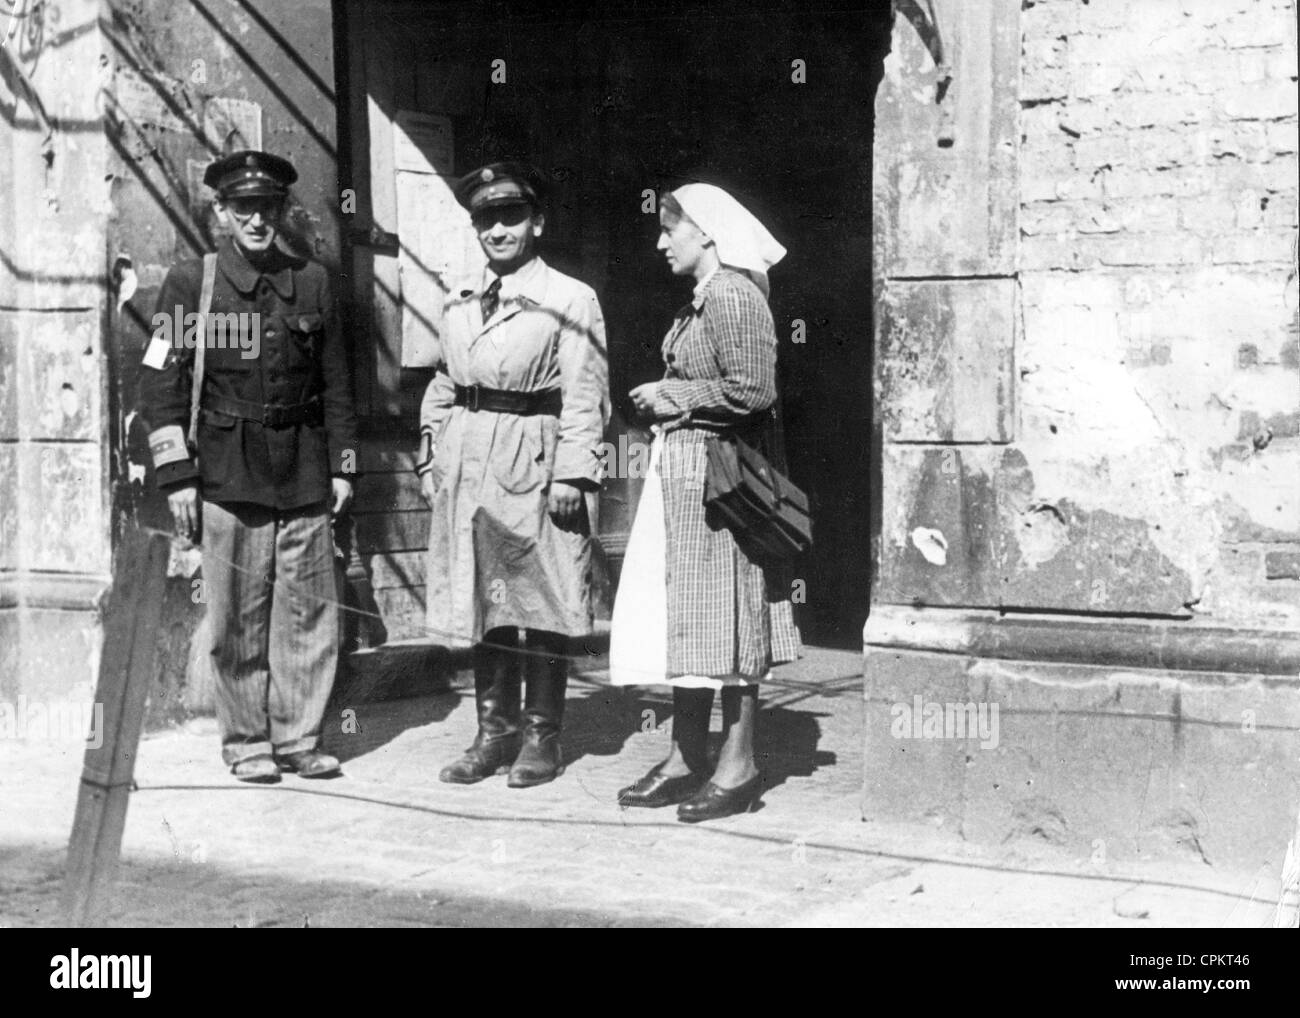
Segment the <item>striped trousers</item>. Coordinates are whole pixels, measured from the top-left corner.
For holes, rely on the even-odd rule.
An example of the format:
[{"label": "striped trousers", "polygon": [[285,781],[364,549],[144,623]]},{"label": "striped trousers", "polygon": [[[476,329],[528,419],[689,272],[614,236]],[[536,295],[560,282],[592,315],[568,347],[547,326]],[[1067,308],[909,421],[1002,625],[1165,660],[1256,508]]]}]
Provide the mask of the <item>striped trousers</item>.
[{"label": "striped trousers", "polygon": [[338,594],[333,559],[331,519],[327,503],[282,512],[252,503],[202,503],[204,581],[223,757],[228,766],[261,754],[287,754],[316,747],[339,656]]}]

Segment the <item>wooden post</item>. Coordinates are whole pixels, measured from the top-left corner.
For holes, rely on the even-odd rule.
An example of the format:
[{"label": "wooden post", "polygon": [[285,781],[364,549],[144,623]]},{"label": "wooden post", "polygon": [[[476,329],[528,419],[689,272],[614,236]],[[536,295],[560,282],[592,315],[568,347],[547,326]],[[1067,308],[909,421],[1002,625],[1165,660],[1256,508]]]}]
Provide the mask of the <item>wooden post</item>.
[{"label": "wooden post", "polygon": [[86,750],[68,856],[64,893],[65,913],[71,926],[103,926],[109,891],[115,876],[136,756],[153,669],[169,549],[168,538],[132,528],[120,548],[104,628],[104,638],[95,701],[103,707],[102,745]]}]

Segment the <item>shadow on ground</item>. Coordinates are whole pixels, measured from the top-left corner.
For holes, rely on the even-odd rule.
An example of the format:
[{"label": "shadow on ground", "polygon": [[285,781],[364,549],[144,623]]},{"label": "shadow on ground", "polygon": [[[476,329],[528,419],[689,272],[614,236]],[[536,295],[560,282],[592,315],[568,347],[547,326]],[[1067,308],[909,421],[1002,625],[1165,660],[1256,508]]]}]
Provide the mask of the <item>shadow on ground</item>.
[{"label": "shadow on ground", "polygon": [[[462,709],[474,713],[472,651],[453,651],[414,641],[387,645],[347,655],[328,707],[325,747],[345,762],[377,752],[407,731],[446,722],[454,711]],[[563,741],[566,766],[588,757],[616,757],[624,751],[631,735],[659,733],[663,739],[663,757],[668,753],[673,711],[671,690],[666,687],[620,687],[606,684],[608,633],[570,642],[569,652],[573,656],[565,714]],[[842,695],[842,682],[859,683],[857,674],[840,675],[842,655],[830,655],[817,669],[804,662],[781,669],[784,680],[766,688],[758,725],[756,757],[768,790],[838,764],[836,753],[818,748],[826,737],[823,723],[829,713],[793,705],[814,697]],[[711,752],[715,758],[720,746],[720,697],[715,697]],[[629,762],[628,783],[637,780],[645,766]]]},{"label": "shadow on ground", "polygon": [[[121,865],[107,924],[112,927],[229,927],[249,928],[356,927],[552,927],[683,926],[682,919],[608,914],[592,910],[567,910],[475,896],[401,892],[374,885],[333,881],[291,880],[282,875],[264,876],[235,873],[203,863],[179,860],[173,863],[127,862]],[[0,849],[0,927],[65,927],[61,904],[65,852],[44,846],[8,845]]]},{"label": "shadow on ground", "polygon": [[393,644],[346,655],[326,709],[324,747],[345,762],[378,750],[409,729],[444,721],[460,702],[454,686],[460,672],[469,666],[469,654],[423,644]]},{"label": "shadow on ground", "polygon": [[[664,757],[669,752],[672,705],[671,692],[654,693],[617,687],[597,687],[583,696],[569,696],[564,740],[566,760],[570,764],[589,754],[603,756],[619,754],[632,734],[658,732],[662,733]],[[792,777],[810,777],[818,768],[836,765],[836,753],[817,749],[822,738],[820,719],[829,715],[809,710],[794,710],[778,706],[761,709],[757,726],[756,762],[766,776],[765,787],[770,790]],[[710,753],[716,758],[723,737],[716,730],[710,737]],[[629,783],[641,776],[639,771],[628,775]]]}]

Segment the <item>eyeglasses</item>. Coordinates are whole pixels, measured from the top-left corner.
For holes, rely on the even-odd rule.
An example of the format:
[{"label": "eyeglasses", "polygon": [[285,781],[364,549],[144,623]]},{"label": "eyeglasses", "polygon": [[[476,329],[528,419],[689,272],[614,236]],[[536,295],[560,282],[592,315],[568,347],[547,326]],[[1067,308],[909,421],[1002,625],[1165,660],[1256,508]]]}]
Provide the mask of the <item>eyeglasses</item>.
[{"label": "eyeglasses", "polygon": [[283,204],[281,199],[270,197],[235,197],[227,200],[226,205],[235,217],[241,221],[247,221],[260,212],[263,220],[269,220],[279,215]]},{"label": "eyeglasses", "polygon": [[474,228],[480,231],[488,229],[499,222],[508,227],[514,227],[531,218],[533,214],[532,209],[526,205],[507,205],[478,210],[471,215],[471,221]]}]

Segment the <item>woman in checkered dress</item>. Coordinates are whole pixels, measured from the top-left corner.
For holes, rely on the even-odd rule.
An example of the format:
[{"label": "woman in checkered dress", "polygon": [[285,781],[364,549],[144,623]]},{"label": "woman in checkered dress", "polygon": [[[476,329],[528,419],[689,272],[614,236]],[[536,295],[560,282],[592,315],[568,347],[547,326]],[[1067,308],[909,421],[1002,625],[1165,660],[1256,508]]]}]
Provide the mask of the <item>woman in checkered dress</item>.
[{"label": "woman in checkered dress", "polygon": [[[662,498],[667,680],[674,686],[673,742],[669,757],[618,796],[626,806],[678,806],[678,818],[691,823],[750,809],[761,792],[762,777],[755,763],[753,744],[759,685],[772,664],[796,659],[802,649],[791,611],[789,581],[749,559],[725,527],[708,525],[703,499],[707,441],[722,430],[761,424],[775,403],[776,335],[767,299],[766,269],[786,253],[758,221],[721,188],[691,183],[662,199],[659,247],[674,274],[695,278],[694,299],[678,313],[662,347],[666,370],[663,380],[637,387],[630,395],[639,413],[655,422],[659,446],[654,460],[660,488],[639,505],[641,514]],[[706,748],[714,690],[722,695],[724,741],[711,777]]]}]

